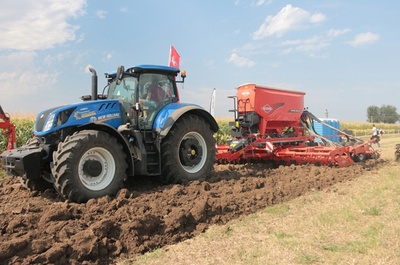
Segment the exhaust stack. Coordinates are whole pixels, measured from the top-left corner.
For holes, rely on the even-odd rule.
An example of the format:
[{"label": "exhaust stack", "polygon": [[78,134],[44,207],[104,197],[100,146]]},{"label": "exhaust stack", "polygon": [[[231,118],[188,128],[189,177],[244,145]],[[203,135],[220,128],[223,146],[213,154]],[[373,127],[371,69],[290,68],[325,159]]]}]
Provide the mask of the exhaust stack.
[{"label": "exhaust stack", "polygon": [[97,74],[94,68],[90,67],[89,66],[89,70],[92,74],[92,92],[91,96],[92,100],[97,100],[98,90],[98,79]]}]

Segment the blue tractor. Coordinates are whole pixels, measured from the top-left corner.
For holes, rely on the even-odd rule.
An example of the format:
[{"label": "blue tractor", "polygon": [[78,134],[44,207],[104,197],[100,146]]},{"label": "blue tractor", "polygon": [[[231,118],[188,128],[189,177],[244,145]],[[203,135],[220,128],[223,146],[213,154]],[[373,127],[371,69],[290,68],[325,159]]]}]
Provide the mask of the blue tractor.
[{"label": "blue tractor", "polygon": [[127,178],[138,176],[154,176],[161,179],[166,183],[178,183],[184,180],[195,180],[204,178],[210,175],[215,161],[216,147],[213,135],[218,129],[218,124],[210,114],[199,106],[194,104],[180,103],[177,83],[183,83],[186,76],[185,70],[180,75],[182,80],[176,81],[180,70],[172,67],[152,65],[139,65],[125,70],[123,66],[118,67],[117,72],[104,74],[109,82],[102,92],[98,94],[96,70],[90,68],[92,75],[92,94],[80,97],[84,102],[48,109],[38,114],[34,129],[34,137],[21,147],[0,153],[2,165],[8,175],[19,176],[26,187],[30,190],[42,190],[53,187],[66,199],[79,203],[106,195],[113,196],[122,188]]}]

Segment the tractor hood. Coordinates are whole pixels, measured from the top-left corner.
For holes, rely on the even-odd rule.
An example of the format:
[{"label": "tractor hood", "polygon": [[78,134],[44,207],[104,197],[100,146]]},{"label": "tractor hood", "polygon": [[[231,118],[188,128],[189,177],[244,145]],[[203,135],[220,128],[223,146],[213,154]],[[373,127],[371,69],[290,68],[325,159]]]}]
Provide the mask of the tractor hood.
[{"label": "tractor hood", "polygon": [[119,101],[117,100],[98,100],[94,101],[89,101],[57,107],[40,112],[37,117],[34,129],[35,136],[43,136],[49,134],[67,127],[70,127],[84,125],[90,123],[100,123],[107,124],[115,128],[122,124],[123,117]]}]

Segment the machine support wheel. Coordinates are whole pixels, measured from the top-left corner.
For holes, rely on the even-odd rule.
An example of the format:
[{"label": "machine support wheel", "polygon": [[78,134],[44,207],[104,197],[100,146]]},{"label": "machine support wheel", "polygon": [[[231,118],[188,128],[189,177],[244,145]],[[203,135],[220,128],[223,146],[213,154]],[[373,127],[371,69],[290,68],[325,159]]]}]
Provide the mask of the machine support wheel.
[{"label": "machine support wheel", "polygon": [[361,153],[357,155],[357,162],[364,162],[367,158],[366,154],[362,153]]},{"label": "machine support wheel", "polygon": [[353,155],[352,158],[354,162],[365,162],[363,161],[367,160],[367,155],[363,153],[358,153],[360,154]]},{"label": "machine support wheel", "polygon": [[161,145],[162,157],[162,180],[171,183],[177,183],[183,180],[195,180],[208,177],[211,173],[215,161],[216,155],[215,140],[209,124],[201,117],[194,115],[186,115],[179,119],[173,126],[168,134],[163,140]]},{"label": "machine support wheel", "polygon": [[126,176],[127,163],[126,158],[122,145],[118,143],[117,139],[105,132],[90,130],[84,130],[67,137],[64,142],[59,143],[57,151],[53,153],[53,161],[54,165],[52,170],[55,180],[55,186],[58,192],[65,198],[75,202],[81,203],[93,198],[101,197],[106,195],[113,196],[123,187],[123,182]]}]

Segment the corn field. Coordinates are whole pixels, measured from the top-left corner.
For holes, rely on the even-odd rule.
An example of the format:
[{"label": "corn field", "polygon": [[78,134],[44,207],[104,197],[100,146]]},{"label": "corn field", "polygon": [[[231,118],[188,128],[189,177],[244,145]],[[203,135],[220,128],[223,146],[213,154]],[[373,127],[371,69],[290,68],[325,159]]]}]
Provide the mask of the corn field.
[{"label": "corn field", "polygon": [[[28,139],[32,138],[34,130],[34,119],[32,118],[17,118],[11,120],[14,124],[16,128],[17,142],[17,146],[21,146],[25,144],[26,143]],[[6,149],[7,145],[7,140],[4,134],[0,132],[0,153]]]},{"label": "corn field", "polygon": [[[34,118],[20,118],[16,118],[11,121],[16,125],[17,142],[17,146],[21,146],[25,144],[27,140],[31,138],[33,134]],[[353,135],[357,137],[367,136],[371,135],[372,125],[371,123],[363,122],[340,122],[340,130],[348,130],[352,131]],[[230,133],[232,128],[229,124],[230,120],[227,118],[216,118],[217,122],[219,126],[219,130],[214,136],[218,144],[224,144],[231,137]],[[376,123],[376,127],[383,130],[385,134],[400,134],[400,124],[388,124]],[[4,134],[0,134],[0,152],[5,150],[7,143],[6,138]]]},{"label": "corn field", "polygon": [[[358,122],[340,122],[340,126],[341,130],[349,130],[353,131],[354,136],[362,136],[371,135],[372,127],[372,123],[363,122],[365,123]],[[375,123],[375,125],[378,130],[381,129],[384,131],[384,134],[400,134],[400,124],[391,124]]]}]

